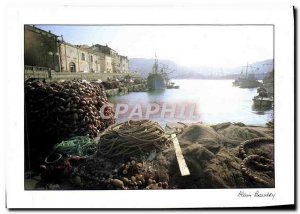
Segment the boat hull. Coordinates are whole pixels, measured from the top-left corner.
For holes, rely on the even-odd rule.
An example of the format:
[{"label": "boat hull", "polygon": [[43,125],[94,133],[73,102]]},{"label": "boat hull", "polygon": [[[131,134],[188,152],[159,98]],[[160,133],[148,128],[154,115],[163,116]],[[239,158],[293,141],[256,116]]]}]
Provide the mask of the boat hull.
[{"label": "boat hull", "polygon": [[158,74],[149,74],[148,78],[147,79],[147,85],[149,90],[162,90],[166,88],[166,82],[162,75]]},{"label": "boat hull", "polygon": [[271,107],[273,104],[273,99],[266,97],[267,98],[263,97],[255,97],[253,100],[255,106],[267,107]]},{"label": "boat hull", "polygon": [[241,81],[239,84],[239,87],[242,88],[256,88],[262,85],[263,84],[257,81],[251,81],[243,80],[245,81]]}]

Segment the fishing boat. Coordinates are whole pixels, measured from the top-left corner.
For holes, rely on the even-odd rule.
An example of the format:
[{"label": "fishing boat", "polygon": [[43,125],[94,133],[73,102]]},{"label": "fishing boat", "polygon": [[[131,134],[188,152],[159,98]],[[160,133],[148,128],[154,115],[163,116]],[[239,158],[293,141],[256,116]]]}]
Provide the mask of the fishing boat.
[{"label": "fishing boat", "polygon": [[263,85],[265,89],[266,87],[266,89],[268,93],[268,94],[273,95],[274,95],[274,70],[272,70],[263,80]]},{"label": "fishing boat", "polygon": [[[253,73],[249,73],[249,67],[254,68],[253,66],[249,66],[247,62],[247,64],[245,73],[244,75],[243,71],[242,71],[239,77],[232,83],[234,85],[232,86],[237,86],[241,88],[256,88],[262,85],[263,84],[258,81]],[[255,69],[258,70],[258,68]]]},{"label": "fishing boat", "polygon": [[262,83],[261,83],[256,79],[254,74],[248,74],[246,77],[241,79],[239,83],[239,87],[242,88],[256,88],[262,85]]},{"label": "fishing boat", "polygon": [[163,90],[166,88],[167,84],[167,74],[163,68],[159,69],[158,66],[158,61],[155,54],[155,59],[154,66],[153,64],[152,70],[149,74],[147,78],[147,85],[149,90]]},{"label": "fishing boat", "polygon": [[273,101],[274,100],[270,97],[261,97],[257,96],[253,98],[254,105],[257,107],[272,107]]},{"label": "fishing boat", "polygon": [[173,82],[168,82],[167,85],[167,89],[179,89],[179,85],[175,85],[175,83]]},{"label": "fishing boat", "polygon": [[272,107],[274,101],[272,96],[269,95],[266,89],[267,88],[261,87],[260,86],[257,90],[258,95],[253,98],[254,106],[257,107],[269,108]]}]

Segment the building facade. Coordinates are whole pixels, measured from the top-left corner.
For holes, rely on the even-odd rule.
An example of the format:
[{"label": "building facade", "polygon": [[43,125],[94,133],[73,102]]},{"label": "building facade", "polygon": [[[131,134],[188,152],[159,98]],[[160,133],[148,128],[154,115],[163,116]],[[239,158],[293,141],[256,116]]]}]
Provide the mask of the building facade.
[{"label": "building facade", "polygon": [[65,42],[61,36],[61,40],[55,35],[50,32],[47,32],[39,29],[34,26],[25,25],[25,66],[38,66],[57,71],[64,72],[82,72],[105,73],[128,73],[128,58],[120,55],[114,50],[108,46],[97,44],[92,46],[84,45],[75,45]]},{"label": "building facade", "polygon": [[87,71],[95,73],[100,73],[101,71],[100,56],[97,52],[93,51],[90,47],[86,45],[81,45],[83,46],[78,46],[79,50],[80,48],[81,56],[81,60],[87,62],[88,64],[88,68],[84,67],[89,70],[87,70]]},{"label": "building facade", "polygon": [[120,73],[120,58],[118,54],[115,50],[111,49],[111,56],[112,60],[113,72],[116,73]]},{"label": "building facade", "polygon": [[101,68],[103,73],[113,73],[112,60],[111,56],[108,55],[103,53],[99,53],[100,55],[100,60]]},{"label": "building facade", "polygon": [[24,28],[24,65],[30,66],[43,67],[46,69],[50,68],[51,70],[60,71],[59,46],[57,42],[57,36],[49,32],[42,30],[30,25],[25,25]]},{"label": "building facade", "polygon": [[106,55],[110,56],[111,60],[112,68],[112,72],[115,73],[120,73],[120,65],[121,67],[120,61],[120,57],[118,53],[113,49],[106,45],[104,46],[105,45],[96,44],[91,47],[92,49],[93,50],[99,53],[102,53]]},{"label": "building facade", "polygon": [[88,72],[99,73],[101,72],[100,61],[100,56],[94,53],[85,47],[80,46],[76,46],[65,42],[61,42],[60,45],[61,67],[62,72]]},{"label": "building facade", "polygon": [[128,73],[129,65],[129,61],[127,57],[128,56],[125,56],[119,55],[120,61],[120,73]]}]

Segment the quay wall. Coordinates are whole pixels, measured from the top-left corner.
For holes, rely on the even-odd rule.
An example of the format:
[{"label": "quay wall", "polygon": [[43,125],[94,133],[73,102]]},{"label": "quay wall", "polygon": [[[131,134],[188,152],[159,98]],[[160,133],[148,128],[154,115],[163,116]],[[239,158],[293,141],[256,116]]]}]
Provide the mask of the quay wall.
[{"label": "quay wall", "polygon": [[24,77],[25,79],[34,78],[42,80],[44,79],[47,81],[52,81],[69,80],[78,79],[90,81],[99,79],[103,81],[111,80],[116,78],[121,79],[128,75],[132,78],[135,79],[139,79],[142,77],[138,74],[134,73],[125,73],[127,74],[119,73],[81,73],[61,72],[51,72],[51,76],[47,71],[25,71]]},{"label": "quay wall", "polygon": [[145,84],[137,84],[135,85],[125,86],[114,89],[110,89],[106,90],[106,93],[107,97],[116,96],[124,95],[129,93],[130,92],[142,92],[147,90],[147,85]]}]

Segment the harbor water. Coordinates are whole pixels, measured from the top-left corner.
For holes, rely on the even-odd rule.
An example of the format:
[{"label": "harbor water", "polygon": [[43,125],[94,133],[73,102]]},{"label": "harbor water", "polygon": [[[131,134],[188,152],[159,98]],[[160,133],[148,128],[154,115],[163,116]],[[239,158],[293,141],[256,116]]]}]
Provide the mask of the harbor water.
[{"label": "harbor water", "polygon": [[[253,105],[253,97],[257,95],[257,88],[249,89],[234,87],[232,85],[233,80],[216,80],[182,79],[174,79],[173,82],[181,87],[178,89],[168,89],[160,91],[136,92],[132,92],[123,96],[115,96],[108,99],[115,106],[120,103],[127,104],[129,107],[128,114],[124,113],[117,116],[117,122],[123,122],[128,120],[130,110],[134,109],[137,104],[141,104],[144,118],[147,104],[158,104],[161,111],[165,103],[169,109],[171,105],[176,105],[176,111],[175,116],[167,113],[162,116],[159,111],[157,114],[150,115],[149,118],[157,121],[163,126],[168,122],[181,122],[186,123],[201,122],[207,124],[213,124],[225,122],[241,122],[248,125],[262,125],[272,120],[273,118],[273,108],[269,109],[256,109]],[[185,106],[185,117],[180,117],[179,115],[182,108]],[[190,115],[198,116],[196,117],[190,117]]]}]

